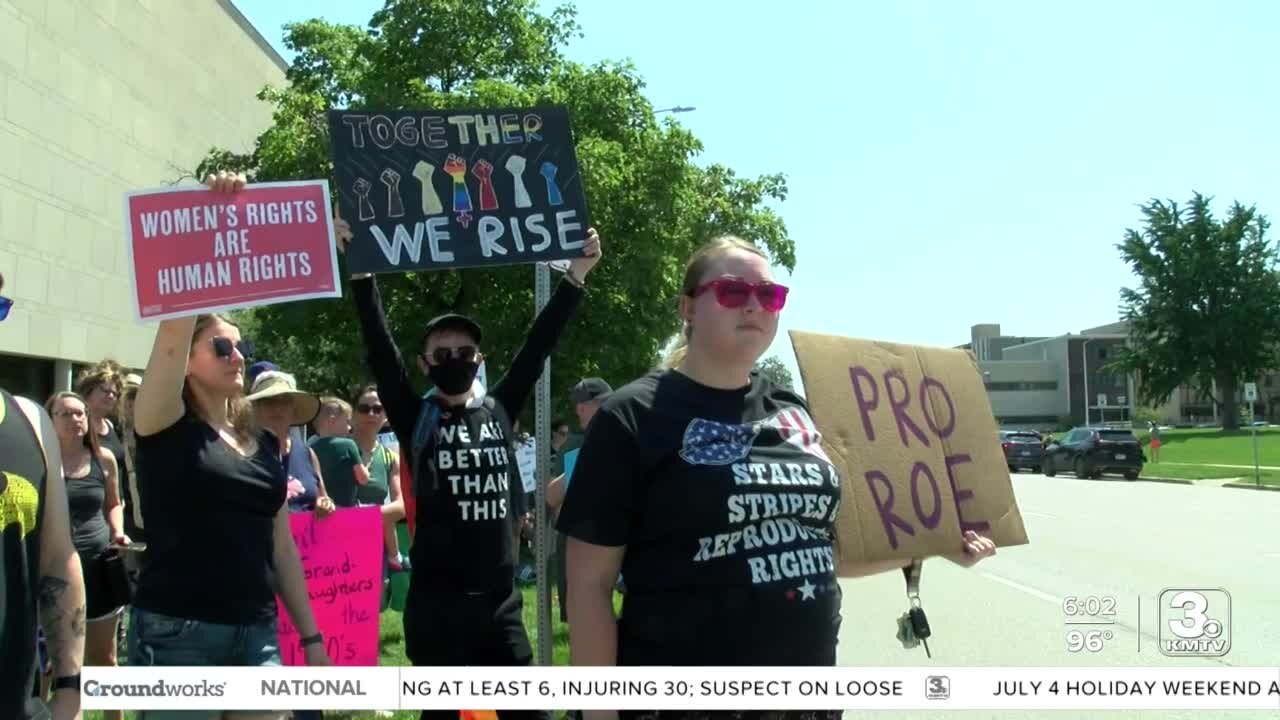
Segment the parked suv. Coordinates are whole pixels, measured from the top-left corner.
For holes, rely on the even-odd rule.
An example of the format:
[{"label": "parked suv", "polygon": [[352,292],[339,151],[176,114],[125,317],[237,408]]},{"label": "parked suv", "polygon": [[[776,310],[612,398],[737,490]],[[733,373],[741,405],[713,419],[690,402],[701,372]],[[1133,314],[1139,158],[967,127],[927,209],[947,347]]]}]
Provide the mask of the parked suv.
[{"label": "parked suv", "polygon": [[1137,439],[1129,429],[1121,429],[1085,427],[1073,429],[1059,441],[1053,442],[1046,448],[1043,462],[1043,474],[1051,477],[1062,470],[1072,472],[1079,478],[1098,479],[1106,472],[1120,473],[1128,480],[1136,480],[1139,476],[1146,458]]},{"label": "parked suv", "polygon": [[1011,473],[1015,473],[1022,468],[1027,468],[1036,473],[1041,471],[1044,448],[1041,436],[1036,433],[1028,431],[1000,431],[1000,440],[1007,464]]}]

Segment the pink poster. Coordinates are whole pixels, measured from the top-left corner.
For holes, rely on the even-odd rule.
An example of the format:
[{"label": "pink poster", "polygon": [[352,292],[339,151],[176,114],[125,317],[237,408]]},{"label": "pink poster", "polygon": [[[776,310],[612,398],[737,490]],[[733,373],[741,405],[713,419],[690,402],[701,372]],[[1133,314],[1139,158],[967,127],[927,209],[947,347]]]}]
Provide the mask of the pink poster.
[{"label": "pink poster", "polygon": [[252,184],[234,195],[219,194],[202,186],[134,191],[125,195],[126,230],[137,317],[142,321],[194,315],[205,312],[340,295],[336,251],[332,238],[328,184],[324,180]]},{"label": "pink poster", "polygon": [[[325,519],[316,519],[313,513],[295,513],[290,515],[291,528],[302,562],[313,613],[333,664],[343,666],[378,666],[379,616],[382,588],[383,533],[380,507],[342,508]],[[282,601],[277,596],[279,644],[284,665],[301,666],[306,664],[298,633]]]}]

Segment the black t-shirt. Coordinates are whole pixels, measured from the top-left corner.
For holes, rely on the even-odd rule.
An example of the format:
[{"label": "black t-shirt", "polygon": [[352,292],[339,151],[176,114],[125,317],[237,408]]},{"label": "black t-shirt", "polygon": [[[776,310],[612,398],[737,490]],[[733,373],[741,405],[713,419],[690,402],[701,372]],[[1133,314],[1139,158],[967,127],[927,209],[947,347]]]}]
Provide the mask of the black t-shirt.
[{"label": "black t-shirt", "polygon": [[612,394],[593,421],[578,457],[557,525],[562,533],[596,545],[626,547],[622,570],[627,591],[619,633],[619,665],[831,665],[839,623],[840,590],[834,572],[833,531],[840,498],[839,476],[822,449],[820,436],[802,398],[753,372],[750,386],[733,391],[704,387],[675,370],[650,374]]},{"label": "black t-shirt", "polygon": [[220,624],[243,625],[272,621],[277,613],[274,593],[273,521],[286,499],[287,475],[279,456],[279,443],[268,431],[258,433],[256,454],[246,457],[227,444],[213,427],[190,414],[155,435],[137,437],[137,460],[140,492],[147,498],[142,511],[148,539],[148,562],[143,567],[134,601],[138,608],[177,617]]},{"label": "black t-shirt", "polygon": [[520,415],[558,340],[581,300],[584,291],[564,280],[536,318],[524,343],[512,361],[506,374],[492,385],[487,396],[462,408],[439,408],[438,424],[420,458],[415,457],[414,432],[425,404],[438,402],[422,398],[411,386],[404,362],[388,328],[374,279],[352,280],[352,289],[370,366],[390,423],[399,441],[401,462],[409,463],[413,474],[416,509],[414,542],[410,554],[414,574],[410,592],[451,591],[506,593],[513,587],[515,572],[515,521],[526,512],[525,497],[512,442],[512,418]]},{"label": "black t-shirt", "polygon": [[43,451],[27,418],[12,396],[0,389],[0,578],[3,582],[3,592],[0,596],[0,689],[0,718],[27,718],[32,707],[28,705],[36,675],[37,599],[40,535],[44,506],[46,470]]}]

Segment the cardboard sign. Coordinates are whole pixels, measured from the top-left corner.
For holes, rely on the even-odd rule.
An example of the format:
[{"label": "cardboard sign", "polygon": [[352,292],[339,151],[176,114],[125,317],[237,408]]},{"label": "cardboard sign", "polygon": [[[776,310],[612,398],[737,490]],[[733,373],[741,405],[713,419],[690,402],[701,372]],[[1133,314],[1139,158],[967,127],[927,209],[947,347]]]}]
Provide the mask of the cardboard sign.
[{"label": "cardboard sign", "polygon": [[993,415],[975,359],[966,351],[884,343],[792,331],[790,334],[810,407],[830,456],[843,477],[841,512],[837,518],[837,547],[843,572],[859,562],[962,554],[962,532],[973,530],[994,540],[999,548],[1029,542],[1016,503]]},{"label": "cardboard sign", "polygon": [[[324,519],[317,519],[313,513],[294,513],[289,516],[292,532],[301,558],[312,610],[318,627],[324,637],[328,654],[334,666],[376,666],[378,662],[379,611],[382,592],[383,527],[380,507],[371,506],[340,509]],[[300,644],[300,636],[281,599],[277,596],[279,644],[284,665],[305,666],[305,654]]]},{"label": "cardboard sign", "polygon": [[537,479],[536,470],[536,453],[537,447],[535,439],[531,437],[519,445],[516,452],[518,467],[525,493],[535,492]]},{"label": "cardboard sign", "polygon": [[203,187],[150,189],[127,193],[124,200],[127,242],[137,318],[145,321],[313,298],[339,297],[340,289],[326,181],[256,183],[233,195],[220,194]]},{"label": "cardboard sign", "polygon": [[341,213],[355,235],[345,254],[351,271],[375,273],[518,264],[581,257],[589,225],[585,198],[566,108],[553,107],[436,111],[341,110],[329,112],[331,144]]}]

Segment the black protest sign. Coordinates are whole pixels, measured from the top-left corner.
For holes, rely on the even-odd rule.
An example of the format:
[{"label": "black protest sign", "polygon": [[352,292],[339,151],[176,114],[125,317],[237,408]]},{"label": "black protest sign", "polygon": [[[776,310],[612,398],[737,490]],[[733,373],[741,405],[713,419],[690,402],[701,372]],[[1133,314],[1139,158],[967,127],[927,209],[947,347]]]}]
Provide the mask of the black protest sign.
[{"label": "black protest sign", "polygon": [[436,111],[341,110],[328,113],[340,211],[355,235],[346,252],[349,271],[374,273],[531,263],[582,257],[589,224],[584,193],[566,108],[550,107]]}]

